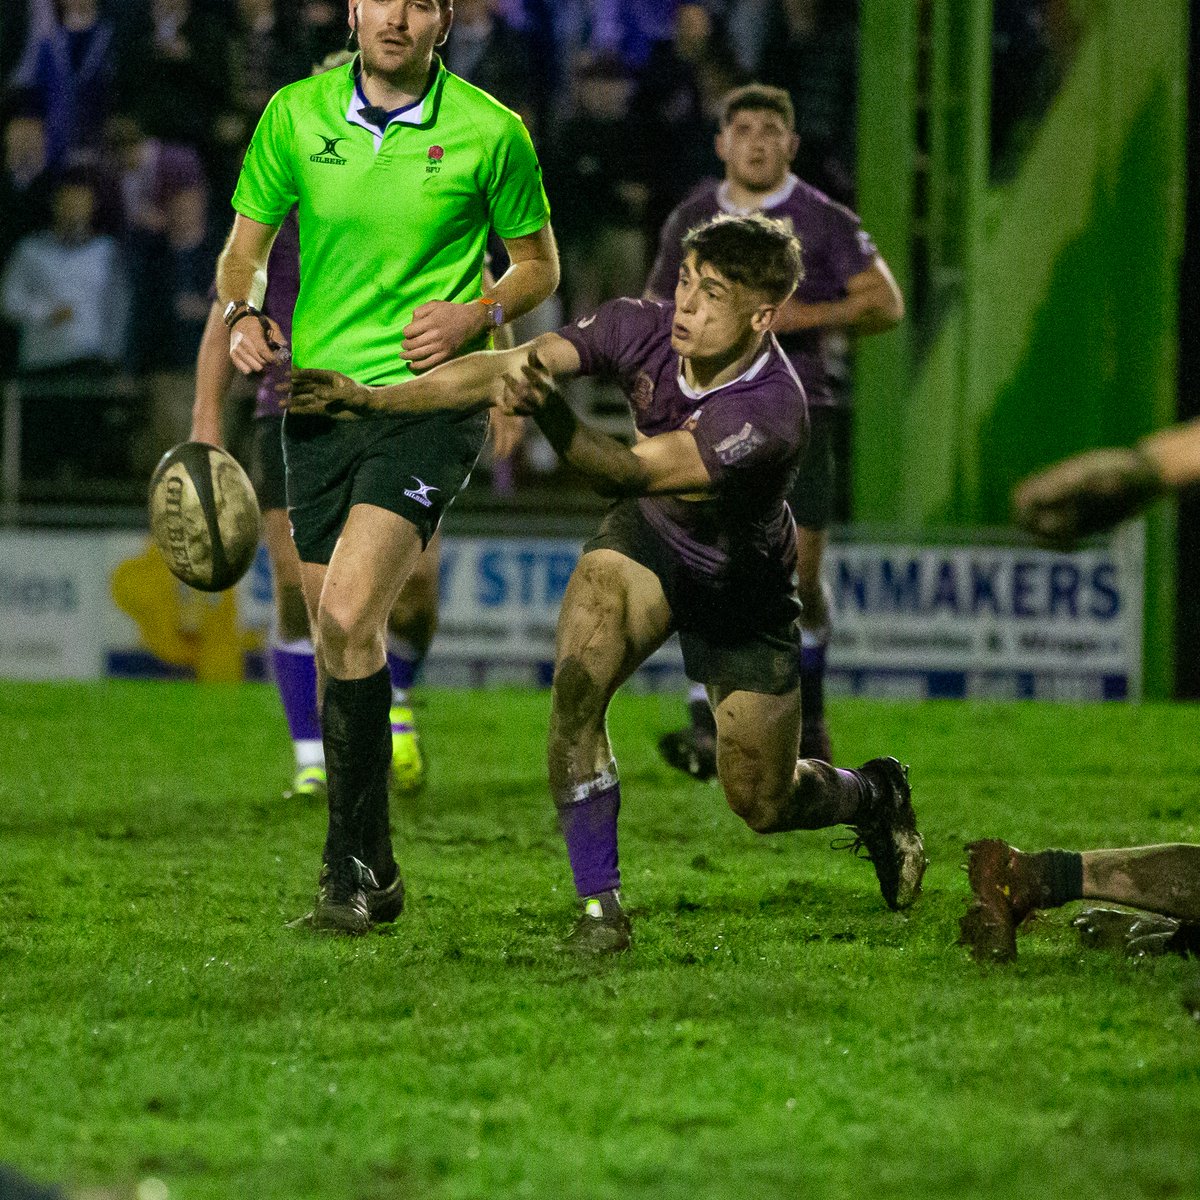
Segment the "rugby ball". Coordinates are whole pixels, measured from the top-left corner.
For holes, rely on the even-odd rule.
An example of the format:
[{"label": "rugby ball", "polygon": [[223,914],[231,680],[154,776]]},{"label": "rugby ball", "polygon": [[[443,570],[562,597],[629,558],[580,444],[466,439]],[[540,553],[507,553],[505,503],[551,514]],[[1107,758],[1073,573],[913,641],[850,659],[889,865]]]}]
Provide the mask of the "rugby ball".
[{"label": "rugby ball", "polygon": [[261,516],[251,481],[236,460],[222,448],[190,441],[167,451],[156,467],[149,486],[149,515],[152,537],[173,575],[192,588],[209,593],[227,590],[241,579],[255,557],[261,529]]}]

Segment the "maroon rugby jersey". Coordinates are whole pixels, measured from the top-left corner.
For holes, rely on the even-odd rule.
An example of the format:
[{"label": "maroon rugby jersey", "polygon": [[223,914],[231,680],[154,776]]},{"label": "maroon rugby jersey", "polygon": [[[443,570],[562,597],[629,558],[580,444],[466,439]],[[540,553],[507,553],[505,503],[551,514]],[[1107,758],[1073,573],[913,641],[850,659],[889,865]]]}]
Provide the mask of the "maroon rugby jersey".
[{"label": "maroon rugby jersey", "polygon": [[645,517],[690,571],[718,583],[745,571],[790,577],[795,561],[795,531],[785,497],[808,440],[808,420],[803,387],[775,338],[768,334],[761,353],[741,376],[719,387],[698,394],[683,380],[680,357],[670,343],[674,304],[620,298],[603,304],[597,311],[558,331],[579,353],[583,373],[614,377],[630,401],[637,430],[646,437],[686,428],[692,432],[715,489],[714,496],[694,501],[672,496],[643,497],[638,500]]},{"label": "maroon rugby jersey", "polygon": [[[801,242],[804,277],[794,296],[804,303],[825,303],[845,299],[847,280],[868,268],[878,251],[856,214],[790,173],[780,189],[765,198],[761,211],[768,217],[787,221]],[[702,182],[672,213],[661,230],[658,254],[647,283],[648,295],[672,298],[682,257],[682,238],[691,229],[724,212],[743,213],[729,200],[727,183],[712,179]],[[812,330],[779,336],[779,342],[800,376],[810,406],[826,406],[835,403],[828,379],[828,366],[822,330]]]}]

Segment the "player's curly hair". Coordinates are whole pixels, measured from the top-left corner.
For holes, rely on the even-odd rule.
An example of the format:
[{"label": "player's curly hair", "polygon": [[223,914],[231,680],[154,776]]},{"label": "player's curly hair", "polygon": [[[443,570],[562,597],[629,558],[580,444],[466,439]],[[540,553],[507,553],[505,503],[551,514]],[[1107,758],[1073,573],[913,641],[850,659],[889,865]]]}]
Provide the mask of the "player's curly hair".
[{"label": "player's curly hair", "polygon": [[787,223],[756,213],[742,215],[722,214],[688,232],[682,242],[684,255],[694,253],[698,262],[708,264],[729,280],[765,294],[776,304],[788,298],[804,276],[800,241]]}]

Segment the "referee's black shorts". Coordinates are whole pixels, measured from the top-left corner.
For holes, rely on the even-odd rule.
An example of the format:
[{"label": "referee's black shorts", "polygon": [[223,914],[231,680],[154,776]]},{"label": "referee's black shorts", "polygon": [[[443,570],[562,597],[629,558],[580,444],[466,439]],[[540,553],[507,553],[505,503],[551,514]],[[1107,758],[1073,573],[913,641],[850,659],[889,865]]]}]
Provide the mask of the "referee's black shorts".
[{"label": "referee's black shorts", "polygon": [[427,545],[452,500],[468,481],[484,442],[488,420],[486,411],[472,414],[440,413],[416,417],[384,415],[347,419],[286,413],[283,424],[283,445],[287,484],[287,505],[297,551],[302,562],[328,564],[351,507],[359,502],[379,506],[412,522]]}]

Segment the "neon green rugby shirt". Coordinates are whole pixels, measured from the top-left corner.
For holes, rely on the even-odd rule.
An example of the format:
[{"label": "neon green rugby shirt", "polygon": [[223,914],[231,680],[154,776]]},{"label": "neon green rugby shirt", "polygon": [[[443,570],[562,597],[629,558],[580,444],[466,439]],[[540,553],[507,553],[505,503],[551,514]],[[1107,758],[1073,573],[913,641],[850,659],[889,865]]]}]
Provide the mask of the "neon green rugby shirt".
[{"label": "neon green rugby shirt", "polygon": [[[504,239],[531,235],[549,222],[549,207],[533,145],[519,116],[445,69],[438,59],[431,85],[418,103],[395,112],[383,133],[360,115],[367,102],[356,82],[356,63],[287,85],[272,98],[254,133],[232,201],[234,210],[255,221],[278,226],[293,205],[299,205],[301,284],[293,321],[292,354],[297,367],[335,369],[367,385],[397,382],[413,375],[401,354],[402,333],[417,306],[432,300],[463,302],[479,298],[489,225]],[[463,353],[486,346],[486,336],[463,347]]]}]

